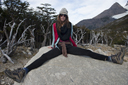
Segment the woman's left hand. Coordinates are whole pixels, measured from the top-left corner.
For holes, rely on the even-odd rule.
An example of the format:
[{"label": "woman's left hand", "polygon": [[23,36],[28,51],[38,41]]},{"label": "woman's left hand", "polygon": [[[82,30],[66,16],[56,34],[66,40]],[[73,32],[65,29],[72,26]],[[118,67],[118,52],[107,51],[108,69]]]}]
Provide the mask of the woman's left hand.
[{"label": "woman's left hand", "polygon": [[50,46],[47,47],[50,49],[52,49],[52,47]]}]

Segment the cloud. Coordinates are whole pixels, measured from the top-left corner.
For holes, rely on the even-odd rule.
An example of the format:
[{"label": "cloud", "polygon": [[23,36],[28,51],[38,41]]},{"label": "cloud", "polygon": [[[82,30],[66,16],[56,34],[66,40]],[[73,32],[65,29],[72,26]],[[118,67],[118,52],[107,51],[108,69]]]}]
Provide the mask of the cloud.
[{"label": "cloud", "polygon": [[[33,7],[35,10],[37,6],[41,6],[41,3],[48,3],[52,5],[51,7],[55,8],[57,14],[59,14],[59,10],[60,12],[61,8],[65,8],[67,9],[69,13],[69,17],[70,21],[74,24],[78,23],[80,20],[93,18],[94,17],[99,14],[105,10],[110,8],[115,2],[117,2],[123,6],[125,6],[125,5],[127,1],[128,0],[105,0],[107,1],[101,0],[27,0],[30,4],[30,7]],[[25,0],[21,0],[24,1],[25,1]]]}]

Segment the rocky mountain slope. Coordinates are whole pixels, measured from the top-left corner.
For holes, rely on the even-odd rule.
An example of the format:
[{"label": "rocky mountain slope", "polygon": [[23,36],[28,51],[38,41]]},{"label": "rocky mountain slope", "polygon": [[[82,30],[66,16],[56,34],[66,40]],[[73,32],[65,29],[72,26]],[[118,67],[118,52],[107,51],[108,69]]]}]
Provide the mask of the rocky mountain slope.
[{"label": "rocky mountain slope", "polygon": [[126,12],[127,10],[120,5],[120,4],[116,2],[117,3],[115,3],[108,9],[104,11],[95,17],[91,19],[86,19],[81,21],[76,24],[76,26],[84,26],[89,29],[94,29],[99,28],[115,20],[116,19],[112,18],[112,16],[118,14]]},{"label": "rocky mountain slope", "polygon": [[99,28],[115,20],[114,18],[106,17],[102,17],[104,18],[96,19],[88,19],[80,21],[77,25],[76,23],[76,26],[80,27],[84,26],[89,29],[94,29]]}]

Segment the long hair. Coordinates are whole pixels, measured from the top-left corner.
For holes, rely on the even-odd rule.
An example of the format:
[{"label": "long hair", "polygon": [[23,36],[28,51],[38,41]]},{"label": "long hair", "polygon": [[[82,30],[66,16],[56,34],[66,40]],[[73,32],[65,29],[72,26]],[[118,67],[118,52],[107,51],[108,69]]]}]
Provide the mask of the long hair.
[{"label": "long hair", "polygon": [[66,20],[62,22],[60,19],[60,13],[57,17],[57,23],[56,21],[57,25],[57,28],[60,32],[61,30],[60,29],[62,25],[63,24],[67,26],[69,29],[70,27],[69,20],[68,16],[66,16]]}]

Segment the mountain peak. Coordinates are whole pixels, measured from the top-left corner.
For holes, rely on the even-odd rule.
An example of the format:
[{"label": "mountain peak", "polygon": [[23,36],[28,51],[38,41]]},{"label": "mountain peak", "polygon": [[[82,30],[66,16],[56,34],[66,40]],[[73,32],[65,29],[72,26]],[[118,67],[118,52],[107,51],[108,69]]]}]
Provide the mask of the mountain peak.
[{"label": "mountain peak", "polygon": [[117,5],[121,5],[117,2],[116,2],[111,6]]},{"label": "mountain peak", "polygon": [[109,8],[111,9],[115,9],[119,7],[119,8],[123,8],[122,7],[118,2],[116,2]]},{"label": "mountain peak", "polygon": [[115,2],[110,8],[104,11],[95,17],[93,18],[95,19],[99,19],[105,17],[110,17],[117,14],[123,13],[128,10],[126,10],[126,9],[121,6],[118,2]]}]

